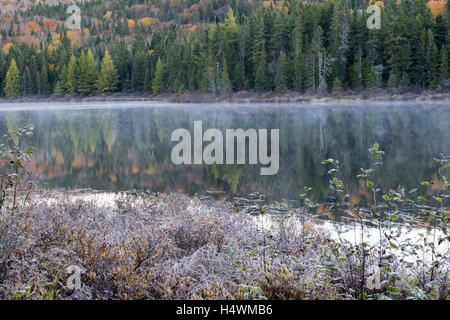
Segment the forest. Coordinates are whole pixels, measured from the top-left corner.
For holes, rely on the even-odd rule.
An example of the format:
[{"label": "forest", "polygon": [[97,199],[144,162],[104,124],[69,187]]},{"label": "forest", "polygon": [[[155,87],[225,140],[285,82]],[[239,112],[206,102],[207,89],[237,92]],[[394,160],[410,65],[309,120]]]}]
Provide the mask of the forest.
[{"label": "forest", "polygon": [[[223,94],[245,90],[257,92],[283,92],[288,90],[317,93],[323,91],[387,89],[397,92],[408,90],[446,90],[449,86],[450,4],[444,1],[406,0],[393,0],[370,2],[356,0],[314,1],[250,1],[228,0],[152,1],[147,0],[109,1],[87,1],[77,3],[81,13],[81,30],[69,30],[66,25],[68,3],[49,4],[43,2],[2,0],[0,10],[0,95],[12,99],[23,96],[79,95],[88,96],[105,93],[170,93],[175,94],[189,92]],[[365,10],[369,4],[381,7],[381,29],[367,29],[366,22],[369,15]]]}]

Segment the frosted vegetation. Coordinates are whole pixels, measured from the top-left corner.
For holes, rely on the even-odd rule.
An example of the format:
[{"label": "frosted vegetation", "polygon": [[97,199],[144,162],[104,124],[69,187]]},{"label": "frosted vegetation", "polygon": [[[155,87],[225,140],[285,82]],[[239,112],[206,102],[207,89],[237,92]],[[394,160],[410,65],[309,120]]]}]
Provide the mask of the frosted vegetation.
[{"label": "frosted vegetation", "polygon": [[[340,163],[332,159],[324,160],[323,164],[329,166],[331,194],[327,203],[317,204],[310,198],[311,188],[306,187],[301,197],[302,207],[268,219],[269,208],[262,203],[247,209],[237,209],[232,203],[210,199],[205,200],[180,194],[128,193],[95,193],[36,191],[31,184],[25,183],[26,165],[34,150],[25,144],[26,137],[32,135],[32,126],[10,133],[2,154],[0,207],[0,298],[5,299],[315,299],[449,299],[449,238],[448,183],[444,175],[449,166],[449,157],[436,158],[439,181],[425,181],[415,190],[405,190],[401,187],[387,192],[378,189],[373,181],[377,171],[382,169],[382,152],[376,143],[370,150],[373,157],[372,167],[362,170],[357,178],[367,197],[365,205],[352,200],[340,171]],[[330,211],[337,210],[354,226],[354,241],[331,235],[328,230],[313,223],[310,216],[325,208]],[[67,269],[71,264],[83,268],[81,289],[67,289]],[[365,235],[368,227],[380,234],[376,242],[369,242]],[[380,284],[374,286],[371,281],[374,266],[380,269]],[[408,228],[425,228],[424,232],[408,238]]]}]

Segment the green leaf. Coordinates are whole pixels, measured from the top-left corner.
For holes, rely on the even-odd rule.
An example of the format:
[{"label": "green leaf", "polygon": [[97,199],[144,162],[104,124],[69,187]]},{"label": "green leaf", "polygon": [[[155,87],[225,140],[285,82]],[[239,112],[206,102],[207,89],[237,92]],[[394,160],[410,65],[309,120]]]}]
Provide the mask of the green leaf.
[{"label": "green leaf", "polygon": [[442,203],[442,199],[439,197],[437,197],[433,196],[433,199],[437,201],[437,202],[441,204]]}]

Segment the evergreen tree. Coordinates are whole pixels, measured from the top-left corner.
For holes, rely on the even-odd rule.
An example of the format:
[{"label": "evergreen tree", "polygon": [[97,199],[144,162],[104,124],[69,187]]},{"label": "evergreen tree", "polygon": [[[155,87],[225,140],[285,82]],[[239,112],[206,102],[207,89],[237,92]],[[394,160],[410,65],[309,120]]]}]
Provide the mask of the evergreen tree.
[{"label": "evergreen tree", "polygon": [[33,55],[30,60],[29,71],[30,69],[31,84],[32,88],[31,90],[31,94],[37,94],[39,93],[40,83],[40,74],[36,63],[36,59],[34,55]]},{"label": "evergreen tree", "polygon": [[227,93],[231,91],[231,82],[229,77],[227,60],[226,59],[224,54],[223,56],[222,63],[221,82],[221,93]]},{"label": "evergreen tree", "polygon": [[77,89],[77,78],[76,74],[77,66],[77,60],[73,54],[70,58],[69,63],[64,67],[60,78],[61,84],[61,88],[64,93],[71,94],[75,93]]},{"label": "evergreen tree", "polygon": [[276,73],[276,77],[275,81],[276,87],[279,92],[283,92],[287,90],[288,86],[288,64],[286,56],[286,54],[282,51],[278,60],[278,63]]},{"label": "evergreen tree", "polygon": [[433,89],[439,89],[441,84],[442,79],[441,66],[441,57],[438,49],[436,43],[433,47],[432,51],[431,66],[431,80],[430,87]]},{"label": "evergreen tree", "polygon": [[257,59],[257,63],[255,75],[255,89],[260,92],[267,91],[271,89],[271,85],[270,80],[271,76],[267,63],[267,57],[265,47],[265,42],[263,42],[261,50],[258,58]]},{"label": "evergreen tree", "polygon": [[441,74],[442,82],[442,83],[444,87],[448,87],[449,86],[448,82],[449,78],[449,69],[448,52],[444,45],[441,49],[440,54],[440,68],[439,73]]},{"label": "evergreen tree", "polygon": [[39,81],[39,93],[43,95],[46,95],[50,93],[50,86],[48,74],[48,67],[46,63],[41,66],[41,69]]},{"label": "evergreen tree", "polygon": [[83,87],[84,79],[86,72],[86,57],[84,51],[82,50],[80,55],[78,59],[77,60],[76,68],[74,70],[74,75],[76,86],[76,91],[81,94],[81,88]]},{"label": "evergreen tree", "polygon": [[23,73],[22,74],[22,82],[21,80],[22,88],[22,95],[25,96],[32,95],[33,93],[33,87],[30,70],[28,66],[26,66]]},{"label": "evergreen tree", "polygon": [[98,79],[96,62],[95,61],[92,53],[90,49],[89,49],[85,58],[84,65],[80,65],[80,70],[84,70],[84,73],[80,74],[80,80],[76,87],[81,94],[90,95],[94,94],[97,90],[97,79]]},{"label": "evergreen tree", "polygon": [[19,70],[17,66],[16,62],[13,57],[10,63],[10,66],[6,75],[5,80],[5,85],[4,90],[7,97],[11,99],[18,97],[21,95],[21,84]]},{"label": "evergreen tree", "polygon": [[164,67],[160,58],[159,57],[155,68],[155,70],[154,77],[152,83],[152,89],[154,93],[161,93],[163,88],[163,79]]},{"label": "evergreen tree", "polygon": [[299,52],[295,60],[294,71],[294,87],[296,87],[300,89],[304,89],[306,88],[307,76],[307,70],[304,55]]},{"label": "evergreen tree", "polygon": [[363,69],[362,62],[362,52],[361,47],[358,47],[358,49],[355,55],[354,59],[354,63],[352,67],[352,87],[355,89],[360,89],[362,86],[362,67]]},{"label": "evergreen tree", "polygon": [[147,66],[147,52],[142,50],[141,50],[136,53],[133,63],[132,70],[132,77],[131,82],[132,88],[136,91],[138,91],[143,92],[144,90],[145,78]]},{"label": "evergreen tree", "polygon": [[412,59],[411,67],[409,72],[411,77],[412,83],[419,85],[423,87],[424,83],[425,59],[425,32],[423,28],[422,19],[420,15],[418,15],[415,20],[415,22],[412,27],[412,37],[411,41]]},{"label": "evergreen tree", "polygon": [[364,58],[362,64],[362,81],[364,88],[368,89],[372,89],[378,87],[379,84],[378,81],[377,75],[368,59]]},{"label": "evergreen tree", "polygon": [[114,92],[117,90],[118,76],[117,71],[114,65],[108,50],[106,50],[105,55],[103,59],[98,81],[98,88],[100,92]]}]

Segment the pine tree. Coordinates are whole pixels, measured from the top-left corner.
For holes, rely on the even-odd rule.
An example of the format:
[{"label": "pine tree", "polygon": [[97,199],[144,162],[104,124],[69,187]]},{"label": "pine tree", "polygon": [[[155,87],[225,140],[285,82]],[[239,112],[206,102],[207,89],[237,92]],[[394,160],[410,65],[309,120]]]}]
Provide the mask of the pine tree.
[{"label": "pine tree", "polygon": [[325,50],[321,51],[318,52],[318,85],[317,89],[318,91],[322,91],[326,89],[328,85],[327,86],[327,81],[330,71],[330,64],[331,60]]},{"label": "pine tree", "polygon": [[43,56],[42,54],[41,63],[41,70],[39,74],[39,94],[44,95],[51,93],[50,83],[49,79],[48,70],[48,66],[47,61],[44,54]]},{"label": "pine tree", "polygon": [[434,39],[431,29],[430,31],[429,29],[427,33],[426,31],[425,40],[425,46],[424,67],[424,87],[428,87],[431,85],[432,79],[432,70],[431,70],[433,51],[433,47],[435,46]]},{"label": "pine tree", "polygon": [[161,93],[163,88],[162,89],[163,83],[163,79],[164,67],[160,58],[159,57],[155,68],[155,70],[154,77],[152,83],[152,89],[154,93]]},{"label": "pine tree", "polygon": [[13,57],[11,61],[10,66],[6,75],[5,80],[5,85],[4,90],[7,97],[11,99],[18,97],[21,95],[21,84],[19,70],[17,66],[16,62]]},{"label": "pine tree", "polygon": [[288,64],[286,56],[286,54],[282,51],[278,60],[278,63],[276,73],[276,77],[275,81],[276,87],[279,92],[283,92],[287,90],[288,86]]},{"label": "pine tree", "polygon": [[409,71],[411,78],[413,84],[419,85],[423,87],[424,69],[425,60],[424,62],[425,48],[425,33],[423,28],[422,19],[420,15],[418,15],[415,20],[415,22],[412,27],[413,28],[412,33],[411,45],[412,57],[411,55],[412,60],[411,67]]},{"label": "pine tree", "polygon": [[[130,55],[125,43],[123,40],[112,43],[114,44],[111,47],[111,55],[114,65],[116,66],[119,77],[118,83],[118,87],[119,91],[123,91],[129,89],[130,69],[131,69],[130,62]],[[155,34],[153,37],[155,38]]]},{"label": "pine tree", "polygon": [[84,79],[84,77],[86,73],[86,57],[84,51],[80,51],[82,52],[77,60],[76,68],[74,70],[74,77],[76,85],[76,92],[81,93],[80,89],[83,85]]},{"label": "pine tree", "polygon": [[449,73],[448,50],[444,47],[446,46],[442,46],[440,53],[440,69],[439,71],[441,75],[442,81],[442,83],[444,87],[448,87]]},{"label": "pine tree", "polygon": [[352,87],[355,89],[360,89],[362,86],[362,68],[363,70],[362,61],[362,52],[361,47],[358,47],[358,49],[356,52],[354,59],[354,63],[352,67],[352,71],[351,75],[352,81]]},{"label": "pine tree", "polygon": [[432,51],[431,66],[431,80],[430,87],[434,89],[439,89],[441,84],[442,79],[441,68],[441,60],[440,62],[441,57],[439,51],[436,44],[433,47]]},{"label": "pine tree", "polygon": [[307,78],[306,65],[304,55],[299,52],[298,52],[295,60],[294,71],[294,87],[300,88],[301,89],[305,89],[306,87]]},{"label": "pine tree", "polygon": [[30,60],[30,65],[29,65],[31,81],[32,87],[31,94],[37,94],[39,93],[40,83],[40,75],[36,62],[35,56],[33,55]]},{"label": "pine tree", "polygon": [[144,83],[144,92],[151,92],[152,90],[151,85],[152,87],[152,76],[150,68],[146,68],[145,72]]},{"label": "pine tree", "polygon": [[348,40],[349,28],[349,20],[348,13],[350,9],[346,0],[338,0],[334,2],[333,13],[330,29],[330,52],[335,60],[334,60],[337,65],[338,74],[336,74],[339,78],[343,78],[345,71],[347,55],[349,48]]},{"label": "pine tree", "polygon": [[85,70],[80,76],[80,81],[78,84],[78,90],[81,94],[90,95],[94,94],[97,90],[97,79],[98,79],[96,63],[94,59],[93,55],[90,49],[89,49],[85,59],[84,66],[82,64],[80,70]]},{"label": "pine tree", "polygon": [[255,89],[260,92],[266,91],[271,89],[270,79],[271,79],[270,71],[269,71],[267,63],[267,57],[265,47],[265,43],[263,42],[261,50],[258,58],[257,59],[257,64],[255,72]]},{"label": "pine tree", "polygon": [[118,74],[116,69],[114,65],[108,50],[106,50],[104,58],[103,58],[101,70],[99,75],[98,84],[98,88],[100,92],[115,92],[117,89],[118,78]]},{"label": "pine tree", "polygon": [[228,66],[227,61],[225,57],[225,55],[223,55],[222,63],[221,82],[221,93],[227,93],[231,91],[231,83],[228,71]]},{"label": "pine tree", "polygon": [[77,68],[77,60],[73,54],[70,58],[69,62],[63,69],[60,78],[62,91],[67,94],[72,94],[76,92],[77,88],[76,70]]},{"label": "pine tree", "polygon": [[28,66],[26,66],[22,75],[22,95],[24,96],[28,96],[33,94],[33,87],[30,70]]},{"label": "pine tree", "polygon": [[143,92],[144,90],[145,77],[147,66],[147,52],[142,50],[141,50],[137,52],[133,61],[131,85],[133,90],[136,91]]},{"label": "pine tree", "polygon": [[362,81],[364,88],[368,89],[372,89],[378,87],[378,78],[371,64],[368,59],[364,58],[362,64]]}]

